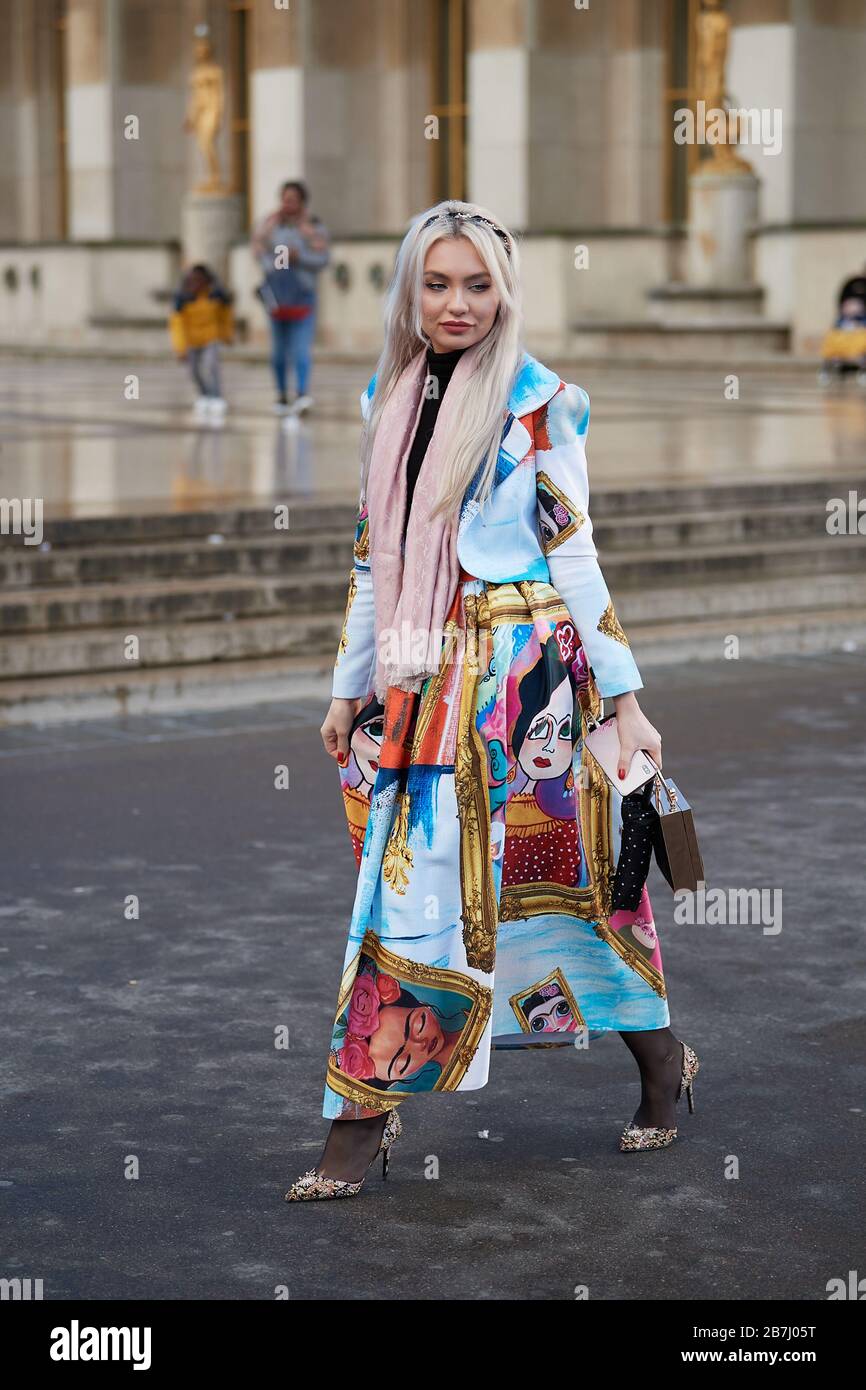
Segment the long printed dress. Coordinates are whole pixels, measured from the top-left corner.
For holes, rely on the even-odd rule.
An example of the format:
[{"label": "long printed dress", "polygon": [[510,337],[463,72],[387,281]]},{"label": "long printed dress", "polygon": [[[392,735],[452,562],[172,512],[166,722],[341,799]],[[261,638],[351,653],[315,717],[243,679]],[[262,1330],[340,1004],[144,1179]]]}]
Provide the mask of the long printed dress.
[{"label": "long printed dress", "polygon": [[[327,1068],[323,1113],[328,1118],[369,1118],[419,1092],[479,1089],[487,1082],[491,1048],[575,1045],[577,1033],[655,1029],[670,1022],[660,951],[645,885],[636,911],[610,912],[611,887],[619,846],[622,801],[582,745],[582,713],[599,713],[601,698],[570,612],[552,583],[537,581],[493,584],[462,572],[448,618],[439,673],[414,694],[390,687],[383,706],[371,692],[355,719],[348,760],[339,773],[358,876]],[[356,535],[355,562],[366,560],[366,520],[362,510]]]}]

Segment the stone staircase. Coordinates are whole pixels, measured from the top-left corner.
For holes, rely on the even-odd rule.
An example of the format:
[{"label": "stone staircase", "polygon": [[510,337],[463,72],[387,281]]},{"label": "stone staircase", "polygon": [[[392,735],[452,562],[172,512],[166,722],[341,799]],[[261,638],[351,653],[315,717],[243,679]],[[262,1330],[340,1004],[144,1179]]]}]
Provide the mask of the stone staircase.
[{"label": "stone staircase", "polygon": [[[306,499],[292,504],[290,530],[275,531],[269,507],[61,520],[46,523],[42,547],[26,546],[19,537],[0,537],[0,723],[54,721],[156,709],[221,707],[302,695],[325,697],[342,624],[355,518],[354,504]],[[672,661],[723,659],[725,638],[738,637],[741,656],[827,650],[866,641],[866,570],[863,536],[827,536],[826,499],[866,485],[862,477],[830,480],[594,489],[592,503],[595,536],[607,581],[641,669]],[[133,634],[139,641],[139,661],[126,659],[126,639]]]}]

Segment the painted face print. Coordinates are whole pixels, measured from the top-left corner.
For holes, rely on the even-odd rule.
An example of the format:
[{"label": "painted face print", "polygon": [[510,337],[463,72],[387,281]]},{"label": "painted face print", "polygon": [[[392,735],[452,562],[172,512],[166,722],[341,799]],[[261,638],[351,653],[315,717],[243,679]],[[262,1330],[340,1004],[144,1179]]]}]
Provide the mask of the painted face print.
[{"label": "painted face print", "polygon": [[586,518],[576,505],[551,479],[542,469],[537,471],[537,493],[539,529],[543,549],[548,555],[584,525]]},{"label": "painted face print", "polygon": [[444,1051],[450,1050],[448,1041],[435,1015],[428,1006],[421,1005],[413,1008],[394,1006],[383,1008],[379,1015],[379,1027],[369,1040],[369,1051],[377,1079],[390,1083],[411,1077],[432,1061],[442,1062]]},{"label": "painted face print", "polygon": [[538,1003],[527,1012],[530,1033],[576,1031],[577,1026],[570,1004],[560,992]]},{"label": "painted face print", "polygon": [[557,968],[551,975],[528,992],[512,996],[511,1005],[520,1023],[522,1031],[531,1035],[575,1033],[586,1026],[581,1010],[566,981],[561,969]]},{"label": "painted face print", "polygon": [[352,736],[350,745],[359,767],[363,781],[371,787],[375,781],[379,765],[378,761],[384,730],[383,714],[377,714],[359,725]]},{"label": "painted face print", "polygon": [[551,499],[549,494],[544,494],[544,504],[539,497],[538,512],[542,543],[546,551],[550,550],[562,530],[569,524],[571,519],[565,507],[556,499]]},{"label": "painted face print", "polygon": [[555,689],[549,702],[533,718],[520,750],[518,761],[521,768],[532,781],[554,779],[563,776],[571,763],[573,747],[572,737],[573,695],[570,682],[566,676]]}]

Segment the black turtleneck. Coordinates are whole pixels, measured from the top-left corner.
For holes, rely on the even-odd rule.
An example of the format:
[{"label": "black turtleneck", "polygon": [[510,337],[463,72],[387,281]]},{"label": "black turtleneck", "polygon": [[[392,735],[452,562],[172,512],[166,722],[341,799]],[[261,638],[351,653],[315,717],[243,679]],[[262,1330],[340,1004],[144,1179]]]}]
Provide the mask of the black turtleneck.
[{"label": "black turtleneck", "polygon": [[466,348],[458,348],[445,352],[437,352],[428,346],[426,357],[428,374],[436,377],[439,387],[437,394],[425,396],[406,466],[406,507],[403,531],[407,525],[417,478],[432,435],[439,407],[457,362]]}]

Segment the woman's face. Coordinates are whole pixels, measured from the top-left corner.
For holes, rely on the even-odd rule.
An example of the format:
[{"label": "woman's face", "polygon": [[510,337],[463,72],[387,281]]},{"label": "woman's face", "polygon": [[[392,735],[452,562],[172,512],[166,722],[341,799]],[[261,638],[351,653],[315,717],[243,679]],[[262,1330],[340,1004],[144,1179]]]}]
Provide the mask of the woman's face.
[{"label": "woman's face", "polygon": [[465,236],[440,238],[429,246],[425,260],[421,306],[422,327],[429,338],[435,351],[442,352],[468,347],[482,340],[491,329],[500,300],[491,277],[474,246]]},{"label": "woman's face", "polygon": [[352,736],[351,747],[364,780],[371,784],[375,782],[379,766],[378,762],[384,731],[384,717],[380,714],[362,723]]},{"label": "woman's face", "polygon": [[571,763],[573,750],[572,729],[573,695],[567,676],[554,691],[548,704],[535,715],[523,741],[518,758],[519,765],[531,780],[547,780],[563,776]]},{"label": "woman's face", "polygon": [[533,1007],[527,1015],[531,1033],[543,1032],[576,1031],[576,1025],[570,1004],[563,995],[559,994],[547,999]]},{"label": "woman's face", "polygon": [[388,1006],[380,1009],[378,1029],[369,1040],[369,1051],[378,1079],[390,1082],[416,1074],[421,1068],[440,1054],[445,1046],[445,1037],[435,1016],[427,1006],[420,1006],[409,1009],[397,1006]]}]

